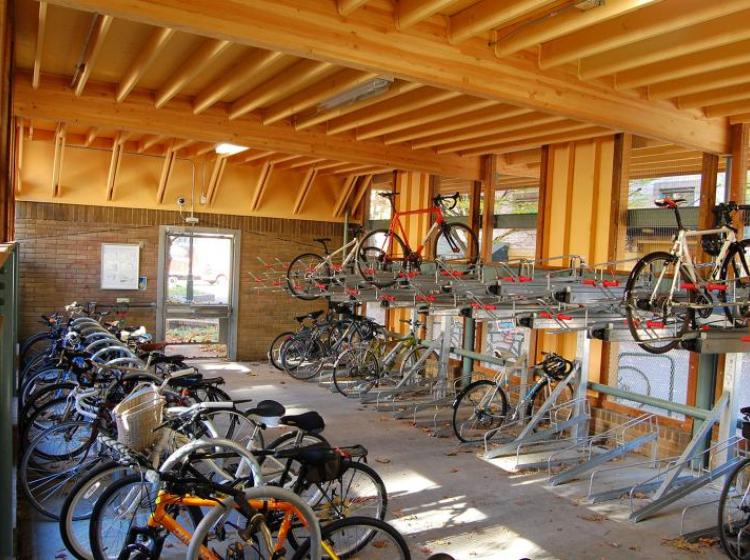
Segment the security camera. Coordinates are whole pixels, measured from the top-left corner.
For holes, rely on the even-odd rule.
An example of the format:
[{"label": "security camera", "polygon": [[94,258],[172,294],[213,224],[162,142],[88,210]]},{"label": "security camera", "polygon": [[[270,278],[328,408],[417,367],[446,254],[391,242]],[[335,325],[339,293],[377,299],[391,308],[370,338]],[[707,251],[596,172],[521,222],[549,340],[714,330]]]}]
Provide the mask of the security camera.
[{"label": "security camera", "polygon": [[176,204],[181,208],[186,204],[186,200],[184,197],[180,196],[176,199]]}]

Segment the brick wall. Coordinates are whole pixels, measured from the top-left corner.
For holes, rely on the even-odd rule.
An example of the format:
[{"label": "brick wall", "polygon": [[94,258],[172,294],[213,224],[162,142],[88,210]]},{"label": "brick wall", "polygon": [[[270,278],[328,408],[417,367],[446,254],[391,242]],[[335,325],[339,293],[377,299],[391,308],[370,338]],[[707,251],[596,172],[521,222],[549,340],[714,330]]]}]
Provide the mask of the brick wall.
[{"label": "brick wall", "polygon": [[[129,297],[132,305],[127,317],[128,324],[145,324],[152,332],[155,328],[156,316],[155,307],[137,308],[137,304],[147,305],[156,303],[159,225],[184,225],[177,212],[29,202],[16,202],[16,239],[19,243],[21,298],[20,337],[39,331],[38,315],[61,309],[71,301],[113,303],[116,297]],[[320,302],[303,302],[292,298],[285,293],[256,289],[247,271],[260,275],[263,271],[257,256],[270,262],[277,258],[287,262],[299,253],[317,250],[313,239],[317,237],[332,237],[334,246],[340,243],[342,226],[336,223],[221,215],[198,214],[200,226],[241,230],[240,277],[238,312],[238,358],[245,360],[263,359],[269,342],[280,332],[294,327],[293,315],[322,307]],[[122,291],[100,290],[100,259],[101,243],[141,243],[140,275],[149,277],[146,291]]]}]

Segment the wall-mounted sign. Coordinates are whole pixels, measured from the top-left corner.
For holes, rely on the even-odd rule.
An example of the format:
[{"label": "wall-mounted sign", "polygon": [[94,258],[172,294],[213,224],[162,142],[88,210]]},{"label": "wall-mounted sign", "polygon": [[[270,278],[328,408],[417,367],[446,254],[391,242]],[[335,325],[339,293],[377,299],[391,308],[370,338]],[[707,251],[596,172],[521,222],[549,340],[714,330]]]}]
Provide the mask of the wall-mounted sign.
[{"label": "wall-mounted sign", "polygon": [[118,290],[137,290],[139,286],[139,260],[140,246],[136,244],[116,244],[102,243],[101,248],[101,289]]}]

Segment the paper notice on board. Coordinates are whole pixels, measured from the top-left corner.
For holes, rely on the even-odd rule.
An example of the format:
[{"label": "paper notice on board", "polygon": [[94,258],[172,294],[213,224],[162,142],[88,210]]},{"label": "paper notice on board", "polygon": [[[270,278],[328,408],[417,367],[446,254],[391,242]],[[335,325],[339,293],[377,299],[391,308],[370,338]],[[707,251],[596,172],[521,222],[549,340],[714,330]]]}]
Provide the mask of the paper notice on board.
[{"label": "paper notice on board", "polygon": [[136,244],[101,244],[101,289],[138,290],[139,274],[139,260],[140,246]]}]

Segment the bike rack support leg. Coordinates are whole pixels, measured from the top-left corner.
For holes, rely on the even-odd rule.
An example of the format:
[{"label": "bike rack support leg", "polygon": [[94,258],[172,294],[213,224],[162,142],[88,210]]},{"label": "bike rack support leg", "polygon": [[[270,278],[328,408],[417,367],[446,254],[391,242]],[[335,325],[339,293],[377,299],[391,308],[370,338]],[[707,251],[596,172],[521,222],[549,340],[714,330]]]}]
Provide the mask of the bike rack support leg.
[{"label": "bike rack support leg", "polygon": [[[737,427],[737,420],[740,404],[737,400],[738,388],[741,379],[742,361],[742,354],[738,353],[726,353],[725,358],[723,381],[723,396],[728,399],[727,406],[723,409],[719,418],[719,424],[718,441],[726,441],[735,434]],[[727,448],[721,450],[719,456],[711,458],[713,464],[725,463],[734,457],[734,446],[727,446]]]},{"label": "bike rack support leg", "polygon": [[[589,376],[590,352],[590,342],[587,331],[583,330],[577,332],[576,357],[579,363],[576,393],[573,398],[577,400],[577,408],[575,414],[578,416],[585,414],[585,400],[587,397],[587,387]],[[588,437],[589,424],[578,424],[574,429],[573,435],[576,440],[580,440]]]},{"label": "bike rack support leg", "polygon": [[[464,320],[464,326],[462,346],[463,349],[472,352],[474,351],[476,328],[476,322],[473,317],[466,317]],[[471,383],[471,377],[474,367],[474,359],[467,357],[463,357],[462,364],[462,372],[461,389]]]}]

